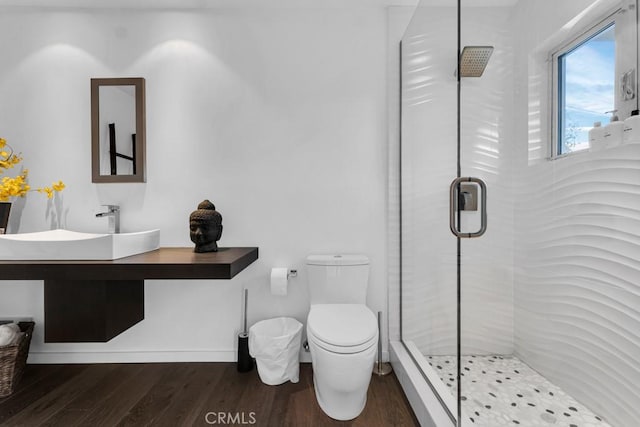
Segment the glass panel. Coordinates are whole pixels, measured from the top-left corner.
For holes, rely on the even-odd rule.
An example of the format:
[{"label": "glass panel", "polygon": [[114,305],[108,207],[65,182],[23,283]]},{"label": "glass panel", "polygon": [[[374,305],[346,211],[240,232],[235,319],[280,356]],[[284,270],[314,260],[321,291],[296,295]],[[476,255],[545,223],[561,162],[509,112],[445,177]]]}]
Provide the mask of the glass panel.
[{"label": "glass panel", "polygon": [[402,240],[401,333],[403,342],[453,417],[456,413],[455,386],[457,351],[457,252],[456,241],[448,228],[449,184],[456,176],[457,154],[457,80],[454,74],[457,62],[457,3],[453,1],[421,1],[402,40],[402,103],[401,144]]}]

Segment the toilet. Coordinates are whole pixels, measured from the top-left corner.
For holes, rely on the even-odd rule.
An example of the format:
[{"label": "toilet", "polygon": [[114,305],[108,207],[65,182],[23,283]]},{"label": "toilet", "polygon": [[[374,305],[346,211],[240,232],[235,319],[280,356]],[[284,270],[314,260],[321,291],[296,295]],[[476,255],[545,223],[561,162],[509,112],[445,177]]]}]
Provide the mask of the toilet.
[{"label": "toilet", "polygon": [[363,255],[309,255],[306,261],[308,272],[308,282],[310,297],[310,310],[307,320],[307,338],[312,360],[314,389],[319,406],[330,417],[337,420],[350,420],[358,416],[364,409],[378,342],[378,331],[377,320],[373,312],[365,305],[369,272],[369,259]]}]

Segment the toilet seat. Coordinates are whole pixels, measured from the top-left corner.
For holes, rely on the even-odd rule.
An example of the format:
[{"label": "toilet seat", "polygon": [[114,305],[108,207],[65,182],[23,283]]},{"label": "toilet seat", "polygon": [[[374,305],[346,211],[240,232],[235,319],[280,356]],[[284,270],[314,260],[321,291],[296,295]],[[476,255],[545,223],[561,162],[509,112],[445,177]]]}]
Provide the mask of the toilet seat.
[{"label": "toilet seat", "polygon": [[362,352],[376,344],[378,333],[377,322],[376,318],[369,308],[362,304],[320,304],[312,306],[307,321],[307,330],[308,338],[322,348],[335,353],[350,354]]}]

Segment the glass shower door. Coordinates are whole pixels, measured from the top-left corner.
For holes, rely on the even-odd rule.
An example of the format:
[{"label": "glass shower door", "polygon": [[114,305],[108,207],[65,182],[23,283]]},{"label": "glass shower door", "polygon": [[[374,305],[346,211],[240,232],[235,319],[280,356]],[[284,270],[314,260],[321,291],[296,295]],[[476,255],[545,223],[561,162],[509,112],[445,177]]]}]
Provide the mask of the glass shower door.
[{"label": "glass shower door", "polygon": [[[452,229],[464,232],[459,240],[459,425],[491,427],[504,425],[624,427],[637,424],[640,417],[640,361],[634,355],[640,354],[640,285],[640,144],[623,140],[598,151],[588,149],[587,126],[578,119],[590,118],[615,108],[623,121],[637,108],[638,2],[634,1],[601,0],[588,5],[566,3],[552,12],[538,2],[481,2],[464,0],[460,1],[459,146],[459,176],[473,178],[452,185]],[[463,71],[464,50],[494,48],[482,74],[473,76]],[[580,50],[586,59],[561,67],[553,59]],[[464,236],[485,228],[486,232],[479,238]],[[486,191],[476,184],[475,179],[485,183]],[[565,133],[555,130],[562,123]]]},{"label": "glass shower door", "polygon": [[[616,427],[635,425],[640,418],[640,361],[640,285],[640,141],[624,140],[600,150],[583,150],[585,126],[562,122],[569,131],[562,145],[576,151],[560,155],[552,142],[551,85],[555,49],[561,56],[573,50],[566,43],[575,43],[588,28],[615,28],[593,41],[611,43],[615,38],[615,106],[623,119],[638,109],[637,82],[638,46],[637,1],[598,0],[588,7],[578,2],[562,2],[552,14],[541,2],[421,0],[401,43],[401,340],[448,414],[452,426],[542,425]],[[591,84],[603,89],[599,77],[567,79],[565,84]],[[594,55],[586,65],[571,68],[579,73],[596,69]],[[471,53],[472,70],[463,70],[464,52]],[[576,100],[566,97],[564,107]]]},{"label": "glass shower door", "polygon": [[[512,290],[509,286],[513,275],[512,211],[498,212],[510,195],[510,182],[504,178],[510,165],[502,150],[507,133],[501,116],[508,107],[508,97],[494,89],[501,86],[501,74],[491,71],[481,78],[471,77],[481,75],[494,46],[503,46],[504,33],[494,31],[503,16],[492,8],[479,8],[473,11],[475,18],[459,33],[459,1],[422,0],[401,42],[401,244],[402,250],[401,305],[401,335],[404,344],[449,415],[452,425],[468,425],[477,408],[469,407],[466,392],[475,379],[469,382],[475,358],[509,353],[512,349]],[[463,34],[470,39],[470,47],[460,59],[470,59],[457,70]],[[505,58],[501,50],[491,59],[493,68]],[[483,235],[488,226],[500,231]]]},{"label": "glass shower door", "polygon": [[[458,234],[460,267],[459,272],[459,311],[460,315],[459,412],[461,426],[475,426],[528,425],[518,418],[504,419],[504,409],[512,409],[513,400],[500,393],[518,376],[505,362],[513,353],[514,306],[513,301],[514,249],[513,171],[514,143],[513,122],[506,119],[513,116],[514,99],[512,91],[513,76],[510,34],[510,7],[478,6],[478,2],[462,1],[460,10],[459,67],[459,162],[460,178],[452,184],[452,227]],[[534,420],[528,420],[530,425],[536,425]]]}]

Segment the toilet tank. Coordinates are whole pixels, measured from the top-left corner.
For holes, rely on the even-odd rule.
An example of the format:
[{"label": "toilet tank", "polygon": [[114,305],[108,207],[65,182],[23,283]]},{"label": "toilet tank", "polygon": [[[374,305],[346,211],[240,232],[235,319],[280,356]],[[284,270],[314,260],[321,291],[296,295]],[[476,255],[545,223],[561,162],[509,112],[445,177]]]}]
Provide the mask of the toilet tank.
[{"label": "toilet tank", "polygon": [[331,255],[309,255],[306,261],[308,272],[308,282],[311,304],[327,304],[338,303],[365,304],[366,300],[369,272],[369,259],[363,255],[347,255],[333,254]]}]

